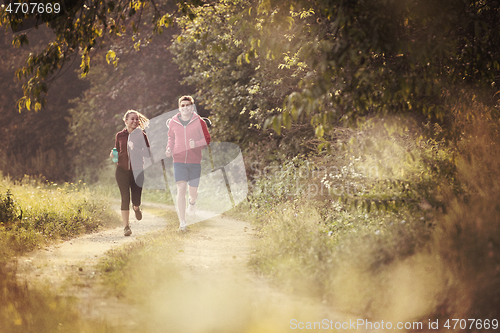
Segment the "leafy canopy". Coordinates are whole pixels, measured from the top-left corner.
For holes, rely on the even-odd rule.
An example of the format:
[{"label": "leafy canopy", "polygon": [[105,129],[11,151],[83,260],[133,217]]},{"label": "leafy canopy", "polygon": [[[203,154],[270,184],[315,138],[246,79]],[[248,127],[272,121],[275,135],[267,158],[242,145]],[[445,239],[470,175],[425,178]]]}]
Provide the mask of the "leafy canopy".
[{"label": "leafy canopy", "polygon": [[[231,106],[239,106],[234,112],[257,111],[278,133],[304,116],[314,126],[316,135],[321,138],[339,120],[353,121],[367,114],[411,113],[442,121],[448,115],[445,106],[456,89],[471,89],[484,91],[491,96],[496,92],[500,73],[500,23],[499,2],[495,0],[446,0],[442,1],[422,0],[381,0],[359,1],[335,0],[289,0],[281,1],[261,0],[248,2],[234,1],[221,1],[213,8],[200,8],[196,13],[198,18],[192,23],[187,22],[174,50],[182,67],[191,74],[189,82],[196,85],[214,110],[222,108],[218,100],[231,101]],[[275,96],[277,101],[261,103]],[[274,87],[265,80],[280,83]],[[241,103],[232,103],[236,97]]]},{"label": "leafy canopy", "polygon": [[[19,47],[29,42],[28,35],[31,29],[25,30],[32,25],[48,25],[54,33],[52,41],[48,43],[41,52],[29,55],[23,67],[17,70],[16,75],[19,79],[27,81],[23,84],[24,95],[18,102],[19,110],[26,109],[32,109],[38,110],[46,104],[46,96],[51,79],[60,71],[71,58],[77,55],[81,57],[80,73],[83,78],[89,71],[90,67],[91,51],[96,47],[103,47],[104,41],[108,38],[119,37],[129,29],[135,34],[138,33],[143,15],[153,23],[153,30],[149,33],[161,33],[163,28],[172,24],[174,15],[184,15],[194,18],[193,9],[204,4],[201,0],[176,1],[174,5],[165,1],[143,0],[64,0],[60,2],[62,10],[58,14],[45,12],[14,10],[12,6],[4,5],[0,6],[0,25],[17,33],[14,37],[13,44]],[[110,50],[107,60],[116,64],[116,55]],[[136,47],[149,40],[150,36],[136,40]],[[45,5],[51,1],[42,1]],[[138,37],[133,35],[133,39]]]},{"label": "leafy canopy", "polygon": [[[44,106],[48,79],[77,51],[81,56],[81,75],[88,73],[92,48],[99,46],[108,37],[118,36],[128,29],[137,33],[143,13],[148,10],[154,33],[173,23],[175,15],[188,18],[180,22],[185,29],[174,47],[180,65],[190,76],[187,81],[196,85],[207,106],[213,110],[222,110],[228,100],[234,114],[226,125],[236,124],[235,131],[270,124],[279,133],[283,127],[290,128],[292,123],[305,119],[313,125],[317,137],[322,138],[338,120],[353,121],[368,114],[408,113],[422,115],[441,121],[447,116],[445,105],[457,88],[480,90],[491,96],[496,92],[500,73],[500,17],[498,0],[361,0],[357,1],[341,0],[257,0],[249,1],[227,0],[206,4],[199,0],[177,1],[177,9],[151,0],[91,0],[73,3],[67,0],[64,4],[65,12],[59,17],[41,15],[41,20],[53,29],[56,38],[40,53],[30,55],[24,67],[17,71],[18,77],[26,79],[23,98],[19,102],[19,109]],[[2,6],[0,21],[3,26],[16,28],[20,20],[32,16],[8,14]],[[13,40],[18,46],[27,43],[27,35],[21,32]],[[116,55],[109,51],[107,61],[116,62]]]}]

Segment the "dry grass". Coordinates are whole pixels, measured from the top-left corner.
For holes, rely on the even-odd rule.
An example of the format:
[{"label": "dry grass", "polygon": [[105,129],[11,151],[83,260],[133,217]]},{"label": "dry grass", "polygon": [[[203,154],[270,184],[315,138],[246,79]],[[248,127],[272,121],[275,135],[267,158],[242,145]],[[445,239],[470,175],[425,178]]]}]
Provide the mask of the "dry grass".
[{"label": "dry grass", "polygon": [[[325,185],[325,180],[343,182],[354,179],[357,173],[364,190],[354,196],[332,196],[327,193],[321,196],[295,196],[284,202],[277,200],[270,194],[256,196],[244,211],[253,211],[261,227],[261,243],[253,263],[258,270],[276,279],[277,283],[327,301],[342,311],[373,319],[406,321],[417,320],[427,323],[429,319],[474,318],[491,319],[498,318],[500,306],[500,177],[500,143],[499,124],[494,111],[476,102],[468,107],[454,109],[454,125],[459,137],[454,145],[438,139],[416,142],[414,130],[387,136],[387,131],[381,131],[375,126],[365,126],[346,147],[347,154],[337,154],[314,160],[317,170],[321,170],[321,165],[340,165],[356,171],[327,175],[321,179],[306,179],[309,184]],[[265,180],[268,186],[276,181],[286,185],[291,177],[271,178]],[[376,178],[358,171],[373,168],[377,169]],[[349,153],[352,157],[339,161]]]}]

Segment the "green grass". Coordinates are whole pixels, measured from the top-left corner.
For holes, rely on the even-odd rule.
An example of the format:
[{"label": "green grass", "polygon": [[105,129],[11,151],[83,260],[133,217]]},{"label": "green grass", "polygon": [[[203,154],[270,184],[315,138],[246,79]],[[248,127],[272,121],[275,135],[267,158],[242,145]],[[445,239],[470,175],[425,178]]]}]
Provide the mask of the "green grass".
[{"label": "green grass", "polygon": [[93,232],[102,227],[119,225],[119,218],[112,210],[107,199],[94,193],[83,183],[68,183],[64,184],[46,183],[27,177],[20,182],[12,182],[6,179],[0,181],[0,199],[5,204],[1,207],[4,215],[9,218],[0,222],[0,243],[6,248],[16,253],[30,251],[41,245],[46,244],[58,239],[68,239],[86,233]]}]

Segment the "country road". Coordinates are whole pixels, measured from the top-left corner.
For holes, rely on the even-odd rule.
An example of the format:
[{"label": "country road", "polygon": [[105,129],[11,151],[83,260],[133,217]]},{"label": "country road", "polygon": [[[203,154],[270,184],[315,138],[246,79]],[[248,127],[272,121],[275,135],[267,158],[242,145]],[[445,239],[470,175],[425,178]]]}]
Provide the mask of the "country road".
[{"label": "country road", "polygon": [[[175,274],[171,277],[158,277],[162,283],[155,285],[156,290],[138,305],[107,295],[105,287],[99,285],[95,266],[108,251],[138,241],[142,236],[159,232],[167,227],[167,221],[148,212],[148,205],[144,205],[143,212],[144,217],[142,221],[131,220],[132,237],[124,237],[122,227],[106,230],[67,241],[31,253],[18,259],[18,278],[33,288],[47,288],[61,295],[75,299],[83,316],[104,321],[121,332],[291,332],[290,323],[292,319],[311,321],[332,318],[332,314],[323,306],[308,299],[287,295],[250,270],[247,264],[253,250],[256,234],[250,223],[221,216],[195,224],[187,233],[178,236],[178,243],[168,260]],[[151,205],[150,210],[161,208],[173,210],[172,206]]]}]

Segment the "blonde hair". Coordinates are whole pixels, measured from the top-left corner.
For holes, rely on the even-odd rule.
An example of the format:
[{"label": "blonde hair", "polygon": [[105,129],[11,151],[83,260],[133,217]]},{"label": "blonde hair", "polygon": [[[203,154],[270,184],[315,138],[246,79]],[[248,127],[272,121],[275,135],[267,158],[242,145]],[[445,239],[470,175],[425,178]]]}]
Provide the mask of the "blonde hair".
[{"label": "blonde hair", "polygon": [[193,103],[194,105],[194,100],[192,96],[187,95],[183,95],[185,96],[180,97],[178,101],[179,107],[180,109],[180,105],[182,101],[190,101],[192,105]]},{"label": "blonde hair", "polygon": [[139,125],[142,130],[143,130],[147,127],[149,123],[149,119],[141,113],[135,110],[128,110],[125,114],[123,118],[124,121],[126,121],[128,117],[131,113],[136,113],[139,119]]}]

